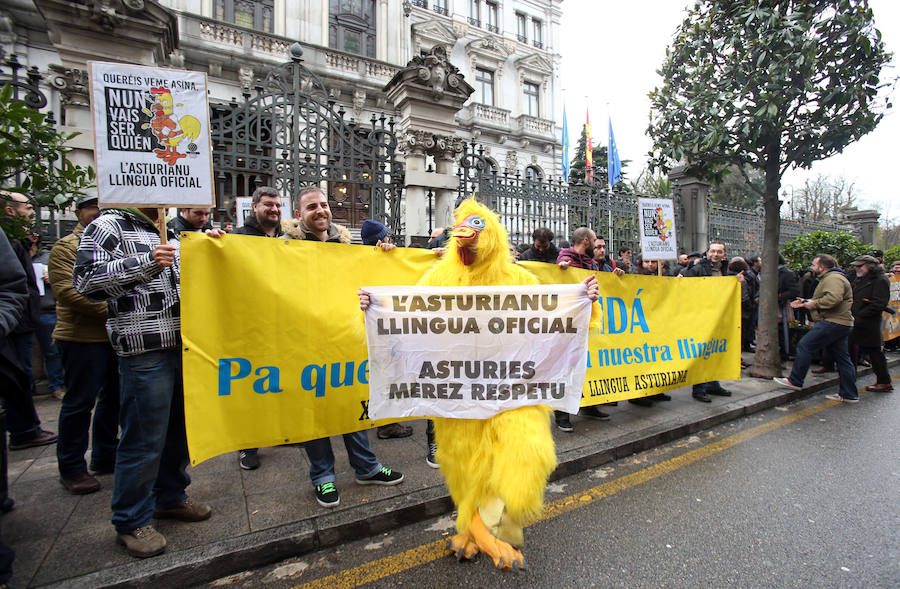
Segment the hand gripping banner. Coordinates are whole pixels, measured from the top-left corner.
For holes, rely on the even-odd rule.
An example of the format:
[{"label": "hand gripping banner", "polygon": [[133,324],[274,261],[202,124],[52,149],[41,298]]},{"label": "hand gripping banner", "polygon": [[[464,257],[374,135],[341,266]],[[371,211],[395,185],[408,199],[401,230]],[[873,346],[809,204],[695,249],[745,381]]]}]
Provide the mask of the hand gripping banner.
[{"label": "hand gripping banner", "polygon": [[585,362],[591,307],[584,284],[570,285],[483,287],[364,287],[373,302],[365,314],[369,364],[369,413],[373,419],[434,416],[454,418],[485,419],[503,411],[527,405],[545,405],[574,414],[578,411],[586,368]]}]

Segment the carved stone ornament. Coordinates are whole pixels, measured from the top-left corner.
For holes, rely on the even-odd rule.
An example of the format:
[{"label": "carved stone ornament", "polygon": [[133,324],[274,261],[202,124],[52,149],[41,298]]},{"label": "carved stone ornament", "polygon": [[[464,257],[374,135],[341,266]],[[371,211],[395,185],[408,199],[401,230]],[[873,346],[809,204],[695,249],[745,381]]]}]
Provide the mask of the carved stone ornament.
[{"label": "carved stone ornament", "polygon": [[354,90],[353,97],[353,109],[357,117],[360,118],[362,113],[363,108],[365,104],[366,96],[366,92],[362,90]]},{"label": "carved stone ornament", "polygon": [[398,148],[405,153],[412,155],[424,155],[435,147],[436,143],[434,134],[423,130],[408,130],[404,135],[398,145]]},{"label": "carved stone ornament", "polygon": [[437,159],[450,160],[456,160],[464,149],[464,142],[462,138],[455,136],[437,135],[433,137],[434,141],[434,146],[428,153]]},{"label": "carved stone ornament", "polygon": [[55,64],[50,64],[49,68],[51,72],[50,80],[50,84],[60,92],[60,99],[63,106],[81,106],[88,107],[90,103],[88,94],[89,88],[88,71],[75,68],[66,68],[61,65]]},{"label": "carved stone ornament", "polygon": [[432,95],[435,100],[440,100],[447,89],[459,87],[461,81],[458,68],[451,63],[447,57],[446,50],[443,46],[436,46],[429,52],[416,56],[409,62],[408,67],[418,67],[418,79],[422,82],[428,84],[432,90]]},{"label": "carved stone ornament", "polygon": [[510,174],[514,174],[518,168],[517,154],[515,150],[511,150],[506,153],[505,171]]}]

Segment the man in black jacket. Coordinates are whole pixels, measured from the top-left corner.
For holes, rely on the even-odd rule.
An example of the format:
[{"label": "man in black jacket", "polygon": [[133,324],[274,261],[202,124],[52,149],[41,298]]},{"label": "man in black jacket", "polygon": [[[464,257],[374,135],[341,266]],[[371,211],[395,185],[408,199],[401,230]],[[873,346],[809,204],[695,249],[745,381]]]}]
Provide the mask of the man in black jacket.
[{"label": "man in black jacket", "polygon": [[[724,244],[719,242],[710,242],[705,256],[684,271],[683,276],[688,277],[723,276],[731,276],[735,275],[728,268],[726,260],[726,248]],[[711,402],[709,395],[726,396],[732,396],[731,392],[723,388],[717,380],[704,383],[696,384],[692,386],[692,395],[695,400],[707,403]],[[742,276],[738,276],[738,280],[742,280]]]},{"label": "man in black jacket", "polygon": [[234,234],[268,237],[280,237],[284,234],[281,225],[281,211],[282,205],[280,195],[276,189],[268,186],[261,186],[254,191],[252,197],[252,215],[246,219],[243,226],[236,230]]},{"label": "man in black jacket", "polygon": [[882,266],[874,256],[865,255],[857,258],[851,265],[855,271],[857,279],[853,283],[853,301],[851,310],[854,320],[854,324],[849,341],[852,350],[854,346],[867,353],[876,377],[876,384],[867,386],[866,390],[876,392],[888,392],[893,390],[891,379],[882,347],[882,318],[884,310],[890,300],[890,282],[884,273]]},{"label": "man in black jacket", "polygon": [[[42,429],[38,415],[33,402],[32,356],[34,331],[39,323],[40,298],[31,258],[27,248],[20,240],[12,240],[10,244],[26,277],[28,295],[25,308],[20,321],[9,334],[9,339],[16,353],[18,363],[28,377],[27,396],[27,403],[22,406],[7,405],[7,422],[10,433],[10,449],[17,450],[54,443],[57,438],[56,434]],[[35,215],[33,206],[27,197],[21,193],[3,192],[0,195],[6,203],[5,212],[8,216],[20,218],[19,226],[30,226]],[[29,247],[31,239],[26,239]]]},{"label": "man in black jacket", "polygon": [[168,222],[168,228],[175,232],[176,235],[182,232],[200,232],[212,229],[212,225],[210,221],[211,211],[211,207],[196,207],[192,208],[180,208],[176,217]]},{"label": "man in black jacket", "polygon": [[550,229],[545,227],[541,227],[534,230],[532,234],[533,245],[518,257],[518,261],[535,261],[556,264],[559,251],[553,243],[554,235]]}]

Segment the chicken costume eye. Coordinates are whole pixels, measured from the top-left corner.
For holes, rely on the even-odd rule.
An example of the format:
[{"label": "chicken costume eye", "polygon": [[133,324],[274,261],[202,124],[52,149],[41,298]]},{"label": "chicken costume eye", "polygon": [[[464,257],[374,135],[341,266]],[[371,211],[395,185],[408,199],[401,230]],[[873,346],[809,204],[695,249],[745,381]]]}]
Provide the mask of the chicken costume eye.
[{"label": "chicken costume eye", "polygon": [[483,219],[476,216],[472,216],[469,221],[470,226],[477,229],[482,229],[485,227],[485,223]]}]

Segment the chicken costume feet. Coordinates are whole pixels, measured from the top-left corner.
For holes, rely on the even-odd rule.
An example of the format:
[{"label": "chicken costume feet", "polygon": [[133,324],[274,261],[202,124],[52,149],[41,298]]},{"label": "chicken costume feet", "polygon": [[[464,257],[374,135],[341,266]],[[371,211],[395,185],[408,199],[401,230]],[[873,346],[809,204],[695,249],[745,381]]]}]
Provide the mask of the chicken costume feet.
[{"label": "chicken costume feet", "polygon": [[474,542],[468,530],[466,530],[455,535],[448,540],[448,549],[456,556],[459,561],[466,560],[471,560],[479,554],[479,548]]},{"label": "chicken costume feet", "polygon": [[505,572],[513,571],[517,572],[525,570],[525,560],[521,551],[509,543],[499,538],[490,532],[482,519],[480,511],[476,511],[472,518],[468,533],[475,543],[478,550],[488,555],[493,561],[495,566]]}]

